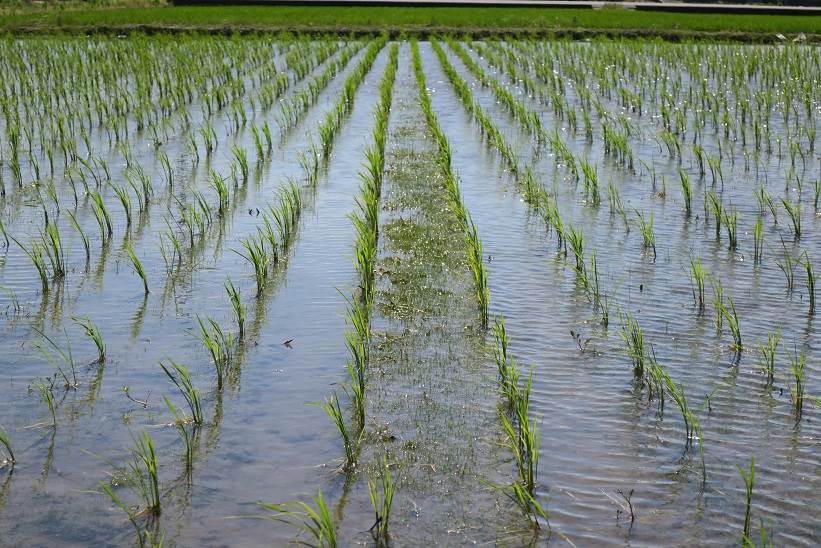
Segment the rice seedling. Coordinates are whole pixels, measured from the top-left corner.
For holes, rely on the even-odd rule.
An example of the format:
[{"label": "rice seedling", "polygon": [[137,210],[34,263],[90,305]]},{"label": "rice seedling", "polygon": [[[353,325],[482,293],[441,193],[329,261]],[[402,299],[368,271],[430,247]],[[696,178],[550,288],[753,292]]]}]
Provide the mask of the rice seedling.
[{"label": "rice seedling", "polygon": [[725,217],[723,204],[717,194],[712,191],[705,193],[706,206],[705,211],[705,216],[707,216],[707,211],[711,212],[715,223],[715,231],[716,239],[720,239],[720,234],[722,223]]},{"label": "rice seedling", "polygon": [[95,363],[103,363],[106,359],[106,347],[99,329],[95,323],[89,317],[84,317],[72,316],[71,318],[74,323],[82,328],[86,336],[90,338],[94,344],[97,350],[98,356]]},{"label": "rice seedling", "polygon": [[42,381],[40,380],[35,382],[33,386],[36,388],[42,402],[47,406],[51,419],[51,428],[56,430],[57,426],[56,406],[52,389],[53,388],[51,384],[47,385]]},{"label": "rice seedling", "polygon": [[693,259],[691,256],[690,263],[690,279],[692,284],[693,298],[700,314],[704,313],[705,307],[705,271],[702,264],[701,259]]},{"label": "rice seedling", "polygon": [[[16,461],[12,447],[11,440],[7,432],[0,428],[0,446],[2,446],[6,454],[5,458],[0,462],[0,468],[10,465],[12,469]],[[387,525],[386,528],[387,531]]]},{"label": "rice seedling", "polygon": [[796,262],[805,268],[807,283],[807,289],[809,304],[809,314],[810,316],[814,315],[815,309],[815,284],[816,280],[812,263],[806,250],[804,250],[802,254]]},{"label": "rice seedling", "polygon": [[313,499],[316,509],[307,503],[299,501],[283,504],[257,503],[260,507],[274,513],[262,517],[273,521],[287,523],[297,528],[300,532],[305,533],[311,538],[311,542],[298,542],[307,546],[314,546],[324,548],[336,548],[338,544],[336,531],[337,527],[321,491]]},{"label": "rice seedling", "polygon": [[64,329],[64,334],[66,341],[66,346],[65,350],[58,345],[53,339],[48,336],[40,329],[34,328],[34,331],[45,341],[45,345],[39,341],[34,343],[35,348],[45,360],[52,364],[57,368],[57,372],[64,382],[65,389],[76,388],[79,384],[76,371],[76,364],[73,355],[70,338]]},{"label": "rice seedling", "polygon": [[132,265],[135,271],[143,282],[144,292],[147,296],[150,291],[148,283],[147,275],[140,260],[137,256],[130,242],[125,240],[124,245],[124,250]]},{"label": "rice seedling", "polygon": [[247,182],[249,174],[249,166],[246,151],[237,145],[232,145],[232,153],[236,161],[239,166],[243,183]]},{"label": "rice seedling", "polygon": [[353,469],[356,465],[356,455],[358,443],[358,439],[353,436],[349,430],[342,412],[336,392],[319,406],[325,412],[335,425],[342,439],[345,453],[345,458],[340,467],[341,470],[346,471]]},{"label": "rice seedling", "polygon": [[92,191],[88,194],[92,200],[92,208],[99,227],[100,228],[101,238],[104,244],[113,234],[113,230],[110,215],[104,203],[101,195],[97,192]]},{"label": "rice seedling", "polygon": [[806,359],[804,352],[798,353],[795,348],[793,354],[790,358],[790,371],[793,377],[794,385],[790,387],[790,394],[796,419],[799,420],[803,414],[804,392],[805,382],[804,384]]},{"label": "rice seedling", "polygon": [[[190,418],[184,418],[182,422],[191,422],[196,425],[202,425],[204,421],[199,391],[194,385],[187,368],[171,360],[167,365],[162,362],[158,363],[166,375],[179,390],[181,394],[184,398],[191,414]],[[173,408],[168,401],[169,407],[173,412]]]},{"label": "rice seedling", "polygon": [[368,479],[368,490],[371,503],[375,516],[375,522],[369,530],[374,538],[378,545],[382,545],[387,546],[389,541],[389,526],[390,514],[396,488],[395,481],[391,474],[387,461],[387,457],[383,457],[379,473],[379,482],[372,479]]},{"label": "rice seedling", "polygon": [[638,382],[642,382],[645,376],[645,359],[646,357],[643,331],[637,321],[629,315],[625,317],[622,329],[621,336],[627,348],[627,355],[631,358],[633,365],[634,377]]},{"label": "rice seedling", "polygon": [[776,351],[781,339],[780,331],[775,333],[768,333],[766,343],[759,346],[759,350],[763,357],[765,373],[767,378],[767,386],[771,386],[774,380]]},{"label": "rice seedling", "polygon": [[752,455],[749,471],[743,469],[739,466],[737,466],[739,472],[745,485],[745,514],[743,526],[743,531],[742,535],[744,539],[749,539],[751,531],[751,507],[753,491],[755,483],[755,457]]},{"label": "rice seedling", "polygon": [[136,493],[142,500],[142,507],[139,513],[151,516],[159,516],[161,512],[161,493],[158,472],[159,467],[153,439],[143,430],[140,435],[134,438],[134,446],[132,450],[132,460],[128,464],[129,477]]},{"label": "rice seedling", "polygon": [[231,365],[232,359],[233,336],[222,329],[218,322],[210,318],[207,319],[207,323],[197,316],[198,325],[200,329],[198,337],[201,341],[210,355],[217,375],[217,391],[222,390],[229,366]]},{"label": "rice seedling", "polygon": [[226,183],[226,179],[218,174],[214,169],[210,169],[210,183],[218,197],[218,212],[220,217],[223,217],[226,213],[230,204],[230,194]]},{"label": "rice seedling", "polygon": [[787,292],[789,293],[793,290],[795,274],[794,269],[795,260],[790,254],[782,237],[781,241],[783,253],[783,257],[782,261],[776,261],[776,264],[785,276],[787,285]]},{"label": "rice seedling", "polygon": [[242,303],[240,290],[235,287],[229,277],[224,286],[228,295],[238,326],[238,339],[241,340],[244,338],[245,328],[245,305]]},{"label": "rice seedling", "polygon": [[800,201],[798,201],[794,204],[782,198],[782,202],[793,224],[793,234],[796,241],[800,239],[801,235],[801,224]]},{"label": "rice seedling", "polygon": [[132,222],[132,217],[131,210],[132,206],[130,196],[127,189],[121,186],[111,183],[111,187],[123,207],[126,217],[126,221],[127,227],[130,227]]},{"label": "rice seedling", "polygon": [[646,249],[652,249],[654,259],[655,261],[656,255],[655,238],[653,224],[654,226],[654,216],[653,212],[650,212],[649,216],[645,218],[644,214],[638,210],[635,211],[639,225],[639,229],[643,239],[643,247]]},{"label": "rice seedling", "polygon": [[685,213],[687,217],[690,217],[692,209],[691,205],[692,199],[692,187],[688,176],[683,170],[679,169],[679,174],[681,183],[683,200],[684,198]]},{"label": "rice seedling", "polygon": [[160,535],[158,539],[149,529],[144,529],[139,523],[140,513],[134,508],[129,506],[121,500],[119,496],[115,493],[110,484],[101,481],[99,484],[104,494],[108,496],[113,503],[125,513],[129,521],[134,528],[137,534],[138,545],[142,548],[162,548],[164,541],[164,535]]},{"label": "rice seedling", "polygon": [[44,295],[48,293],[49,289],[49,280],[44,247],[40,242],[33,241],[28,248],[11,235],[12,240],[19,246],[24,253],[31,261],[37,271],[41,284],[42,291]]},{"label": "rice seedling", "polygon": [[735,250],[737,247],[737,228],[738,214],[736,210],[730,211],[724,209],[724,223],[726,228],[728,240],[728,245],[730,250]]},{"label": "rice seedling", "polygon": [[722,316],[726,320],[734,341],[731,347],[734,350],[738,353],[743,350],[739,320],[735,305],[731,296],[727,296],[727,302],[728,306],[722,303],[719,311]]},{"label": "rice seedling", "polygon": [[254,270],[257,289],[257,296],[262,295],[267,279],[270,259],[265,249],[263,238],[256,236],[252,236],[240,241],[246,253],[234,250],[235,253],[252,263]]},{"label": "rice seedling", "polygon": [[763,228],[763,219],[759,216],[754,227],[754,262],[760,263],[762,259],[763,253],[763,245],[764,241]]}]

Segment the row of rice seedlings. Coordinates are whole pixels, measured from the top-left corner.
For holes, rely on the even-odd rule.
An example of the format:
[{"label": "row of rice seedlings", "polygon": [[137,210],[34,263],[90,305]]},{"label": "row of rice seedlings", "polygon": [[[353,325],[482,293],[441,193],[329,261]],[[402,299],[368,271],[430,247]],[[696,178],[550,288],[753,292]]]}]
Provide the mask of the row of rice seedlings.
[{"label": "row of rice seedlings", "polygon": [[296,234],[296,230],[303,205],[300,190],[292,180],[280,189],[279,199],[276,205],[271,205],[263,214],[263,225],[257,228],[257,233],[240,241],[244,251],[232,250],[252,264],[257,288],[257,296],[262,295],[268,280],[269,266],[278,264],[281,257],[286,256]]},{"label": "row of rice seedlings", "polygon": [[[689,202],[688,197],[692,192],[689,183],[689,179],[686,178],[686,174],[682,170],[682,181],[683,191],[685,195],[685,206],[687,206]],[[735,234],[736,230],[734,221],[736,221],[735,217],[732,213],[728,213],[729,217],[729,231],[731,239],[731,248],[735,248]],[[703,160],[704,162],[703,147],[697,145],[693,147],[701,163],[703,172]],[[720,225],[722,218],[718,218],[717,230],[720,230]],[[698,153],[699,150],[703,152],[700,156]]]},{"label": "row of rice seedlings", "polygon": [[[526,202],[537,210],[548,228],[553,228],[556,232],[560,250],[565,241],[570,243],[576,262],[575,269],[577,280],[601,315],[602,324],[606,327],[609,322],[609,302],[606,294],[601,289],[595,255],[591,259],[592,270],[588,271],[583,252],[584,234],[571,226],[565,227],[559,214],[558,207],[536,183],[531,169],[520,170],[516,156],[502,134],[473,97],[470,88],[450,63],[440,45],[432,40],[432,45],[446,74],[466,110],[478,121],[483,133],[491,144],[498,150],[506,165],[517,178],[519,185],[523,190]],[[527,121],[538,117],[536,113],[529,110],[511,96],[504,94],[496,80],[486,75],[478,65],[452,40],[449,44],[483,83],[490,84],[499,100],[508,104],[511,111],[525,130],[542,135],[541,125],[533,125]],[[594,167],[582,160],[581,164],[585,175],[587,193],[594,206],[600,202],[598,176]],[[563,150],[566,161],[575,171],[576,161],[566,144],[560,138],[557,131],[544,137],[560,157]],[[652,237],[652,225],[647,233]]]},{"label": "row of rice seedlings", "polygon": [[515,359],[507,354],[509,342],[503,318],[497,317],[494,323],[493,332],[495,341],[494,354],[499,374],[499,384],[505,403],[499,414],[506,445],[513,455],[519,477],[509,486],[493,486],[519,507],[530,520],[535,530],[540,528],[539,518],[545,521],[550,529],[547,512],[537,499],[536,489],[541,440],[535,418],[531,418],[529,408],[530,395],[532,384],[532,371],[526,381],[522,382]]},{"label": "row of rice seedlings", "polygon": [[350,60],[362,47],[362,43],[356,42],[342,49],[338,58],[329,63],[323,71],[308,82],[301,91],[294,94],[289,98],[280,102],[280,115],[278,121],[282,137],[299,123],[307,112],[310,106],[314,105],[322,92],[336,75],[344,69]]},{"label": "row of rice seedlings", "polygon": [[465,235],[465,243],[469,267],[473,276],[476,297],[479,306],[480,318],[483,326],[487,326],[489,294],[488,277],[484,263],[484,258],[481,241],[476,228],[462,202],[457,179],[452,169],[451,151],[449,142],[439,125],[436,115],[433,110],[427,89],[424,71],[417,42],[412,40],[411,45],[413,66],[417,81],[419,98],[429,131],[432,133],[437,145],[437,159],[445,179],[445,186],[449,200],[459,223]]},{"label": "row of rice seedlings", "polygon": [[381,35],[369,44],[361,60],[344,82],[340,96],[319,125],[317,129],[321,147],[322,156],[325,160],[329,158],[335,139],[343,121],[353,107],[353,102],[356,91],[373,64],[377,56],[387,41],[387,35]]},{"label": "row of rice seedlings", "polygon": [[354,410],[354,422],[350,428],[347,424],[336,393],[321,406],[332,420],[340,433],[345,451],[345,458],[340,469],[348,471],[355,467],[359,443],[365,430],[365,394],[366,374],[369,358],[370,332],[370,315],[375,289],[375,264],[377,252],[379,202],[384,169],[385,144],[392,97],[392,93],[398,61],[398,45],[394,44],[390,49],[388,62],[380,84],[380,99],[375,111],[374,144],[366,149],[365,171],[360,173],[361,184],[359,196],[355,199],[358,211],[350,216],[357,234],[354,246],[355,263],[360,279],[358,296],[345,297],[347,304],[347,323],[354,329],[345,335],[349,358],[346,364],[350,382],[343,389],[351,398]]}]

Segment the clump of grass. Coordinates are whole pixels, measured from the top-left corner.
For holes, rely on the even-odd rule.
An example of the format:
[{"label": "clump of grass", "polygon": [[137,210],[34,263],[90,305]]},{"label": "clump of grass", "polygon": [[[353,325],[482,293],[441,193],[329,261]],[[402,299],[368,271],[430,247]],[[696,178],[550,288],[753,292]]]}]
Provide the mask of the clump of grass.
[{"label": "clump of grass", "polygon": [[335,523],[330,510],[325,501],[321,490],[313,500],[316,508],[302,501],[283,504],[258,503],[259,506],[275,513],[260,517],[278,522],[283,522],[293,526],[310,537],[311,542],[300,541],[299,544],[327,548],[336,548],[338,544]]},{"label": "clump of grass", "polygon": [[395,481],[391,474],[386,457],[385,456],[381,462],[378,482],[372,479],[368,479],[368,489],[370,501],[375,514],[375,521],[373,525],[370,529],[372,535],[379,546],[388,546],[390,538],[389,535],[389,524],[390,514],[396,488]]},{"label": "clump of grass", "polygon": [[140,260],[136,254],[129,240],[124,243],[124,249],[135,271],[142,280],[145,294],[148,295],[149,291],[149,287],[147,275]]},{"label": "clump of grass", "polygon": [[[199,391],[194,385],[187,368],[171,360],[168,365],[161,362],[159,364],[166,375],[179,390],[181,394],[184,398],[192,416],[183,420],[183,422],[192,422],[197,425],[201,425],[204,421],[200,396]],[[173,408],[168,401],[167,404],[173,413]]]},{"label": "clump of grass", "polygon": [[92,341],[95,345],[98,355],[97,359],[95,363],[103,363],[106,359],[106,347],[101,332],[95,323],[89,317],[82,317],[72,316],[71,318],[73,322],[82,328],[84,332]]}]

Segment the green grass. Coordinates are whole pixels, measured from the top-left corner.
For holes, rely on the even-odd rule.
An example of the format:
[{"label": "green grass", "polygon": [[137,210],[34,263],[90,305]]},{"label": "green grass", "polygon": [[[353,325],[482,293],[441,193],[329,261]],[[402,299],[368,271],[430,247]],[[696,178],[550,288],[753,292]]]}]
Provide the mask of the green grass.
[{"label": "green grass", "polygon": [[301,30],[366,30],[389,29],[397,31],[457,30],[462,31],[499,31],[526,30],[544,32],[567,30],[611,31],[663,35],[687,35],[691,33],[718,32],[734,35],[761,35],[775,32],[821,34],[821,18],[802,16],[777,16],[656,13],[617,9],[602,10],[498,7],[481,9],[458,7],[364,7],[234,6],[230,7],[170,7],[64,11],[35,13],[0,16],[0,28],[8,31],[64,29],[82,30],[132,27],[257,30],[278,29]]}]

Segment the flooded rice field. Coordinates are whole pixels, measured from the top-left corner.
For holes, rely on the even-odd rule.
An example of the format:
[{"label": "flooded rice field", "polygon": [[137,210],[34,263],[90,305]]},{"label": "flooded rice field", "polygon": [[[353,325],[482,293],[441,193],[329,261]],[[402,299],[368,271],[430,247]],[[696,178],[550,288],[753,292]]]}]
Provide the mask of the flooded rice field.
[{"label": "flooded rice field", "polygon": [[393,42],[384,37],[136,35],[7,39],[0,43],[0,155],[0,546],[132,546],[386,545],[817,545],[821,540],[821,339],[814,286],[821,263],[821,160],[815,137],[821,124],[821,53],[815,45],[759,46],[649,42],[462,41]]}]

